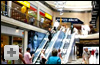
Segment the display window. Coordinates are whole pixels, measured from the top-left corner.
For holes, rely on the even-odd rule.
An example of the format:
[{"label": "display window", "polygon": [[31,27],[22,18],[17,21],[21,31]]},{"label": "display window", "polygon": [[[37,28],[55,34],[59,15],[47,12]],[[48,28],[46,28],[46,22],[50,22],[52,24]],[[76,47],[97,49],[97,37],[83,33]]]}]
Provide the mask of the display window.
[{"label": "display window", "polygon": [[1,1],[1,14],[5,15],[3,16],[8,16],[7,3],[8,5],[7,1]]},{"label": "display window", "polygon": [[12,18],[25,22],[26,18],[26,14],[24,12],[24,15],[21,11],[21,8],[24,8],[23,5],[20,4],[16,2],[12,2],[12,8],[13,8],[11,12],[12,12],[11,15]]},{"label": "display window", "polygon": [[52,16],[50,14],[46,13],[45,14],[45,28],[47,29],[53,25],[51,25],[52,23]]},{"label": "display window", "polygon": [[7,35],[1,35],[1,48],[4,48],[5,45],[9,45],[9,36]]},{"label": "display window", "polygon": [[45,12],[44,11],[40,9],[40,13],[39,11],[40,15],[39,19],[40,18],[39,20],[41,22],[39,24],[41,28],[46,28],[44,27],[45,25],[44,26],[45,18]]},{"label": "display window", "polygon": [[28,15],[30,15],[34,17],[36,20],[37,18],[37,6],[36,8],[33,4],[32,6],[31,4],[30,9],[28,9]]},{"label": "display window", "polygon": [[[30,3],[26,1],[21,2],[19,1],[13,1],[12,4],[12,8],[13,8],[11,12],[11,17],[20,21],[27,23],[29,23],[28,8],[29,10],[30,8]],[[26,4],[25,5],[25,3],[26,3]]]},{"label": "display window", "polygon": [[28,19],[30,24],[33,25],[37,26],[37,7],[33,5],[32,6],[31,4],[30,9],[28,9],[28,11],[29,19]]},{"label": "display window", "polygon": [[22,42],[23,38],[19,37],[13,37],[13,45],[19,45],[17,46],[22,47]]}]

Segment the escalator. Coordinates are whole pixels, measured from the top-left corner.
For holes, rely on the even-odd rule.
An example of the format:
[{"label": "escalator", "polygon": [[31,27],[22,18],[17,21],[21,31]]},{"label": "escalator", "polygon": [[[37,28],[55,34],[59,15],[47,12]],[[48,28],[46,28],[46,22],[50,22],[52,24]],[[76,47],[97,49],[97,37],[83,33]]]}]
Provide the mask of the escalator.
[{"label": "escalator", "polygon": [[[40,44],[35,54],[33,55],[35,55],[33,60],[33,64],[39,64],[40,62],[40,54],[42,49],[48,49],[52,44],[56,38],[57,35],[59,35],[59,31],[56,33],[55,33],[50,42],[51,43],[47,42],[47,39],[45,42],[45,38],[42,42],[41,45]],[[45,37],[48,39],[48,36]]]},{"label": "escalator", "polygon": [[[63,42],[63,41],[67,36],[67,39],[70,39],[71,37],[71,35],[66,36],[68,35],[67,34],[68,30],[67,29],[66,34],[64,32],[60,31],[59,31],[55,34],[50,42],[51,43],[47,43],[43,46],[45,47],[40,49],[43,50],[41,49],[45,49],[45,55],[48,60],[48,57],[52,56],[51,55],[51,53],[53,49],[54,48],[58,50],[60,47],[61,49],[61,47],[65,49],[66,47],[69,48],[66,46],[69,46],[69,44]],[[33,64],[40,64],[40,53],[38,53],[38,55],[33,62]],[[48,45],[47,46],[47,44],[48,44]],[[64,46],[65,47],[63,47],[63,46]],[[41,52],[41,51],[40,50],[40,52]]]},{"label": "escalator", "polygon": [[75,37],[74,39],[75,34],[74,33],[72,34],[67,36],[66,41],[65,40],[63,48],[64,52],[62,53],[63,55],[62,54],[63,57],[63,64],[65,64],[71,61],[71,55],[72,49],[74,45],[75,41]]},{"label": "escalator", "polygon": [[34,60],[35,62],[38,57],[41,51],[44,47],[48,40],[48,35],[46,35],[39,46],[35,52],[33,60],[32,60],[34,64]]}]

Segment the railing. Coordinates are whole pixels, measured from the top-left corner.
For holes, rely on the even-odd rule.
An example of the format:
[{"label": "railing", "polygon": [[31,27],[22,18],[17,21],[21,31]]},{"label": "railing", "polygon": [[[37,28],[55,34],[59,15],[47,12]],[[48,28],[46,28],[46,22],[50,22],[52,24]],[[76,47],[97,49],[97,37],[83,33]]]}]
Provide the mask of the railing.
[{"label": "railing", "polygon": [[43,23],[42,23],[39,21],[35,19],[34,18],[34,17],[30,15],[25,15],[27,14],[23,13],[20,11],[8,6],[2,3],[1,4],[1,15],[11,18],[12,18],[21,22],[32,25],[33,26],[34,26],[47,30],[48,28],[49,27],[44,28],[46,27],[43,27]]}]

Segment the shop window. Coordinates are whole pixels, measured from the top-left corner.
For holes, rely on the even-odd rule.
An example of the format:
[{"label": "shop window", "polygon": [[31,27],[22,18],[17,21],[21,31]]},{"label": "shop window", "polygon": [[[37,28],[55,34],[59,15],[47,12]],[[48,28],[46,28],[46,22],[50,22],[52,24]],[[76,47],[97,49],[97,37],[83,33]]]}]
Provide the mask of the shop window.
[{"label": "shop window", "polygon": [[22,47],[22,38],[18,37],[13,37],[13,45],[17,45],[21,47]]},{"label": "shop window", "polygon": [[27,23],[26,18],[26,12],[24,13],[21,12],[21,8],[24,6],[16,2],[12,2],[12,6],[11,13],[12,11],[11,16],[11,17],[15,19],[20,21],[25,22]]},{"label": "shop window", "polygon": [[5,45],[9,45],[9,36],[5,35],[1,35],[1,55],[2,55],[4,48]]}]

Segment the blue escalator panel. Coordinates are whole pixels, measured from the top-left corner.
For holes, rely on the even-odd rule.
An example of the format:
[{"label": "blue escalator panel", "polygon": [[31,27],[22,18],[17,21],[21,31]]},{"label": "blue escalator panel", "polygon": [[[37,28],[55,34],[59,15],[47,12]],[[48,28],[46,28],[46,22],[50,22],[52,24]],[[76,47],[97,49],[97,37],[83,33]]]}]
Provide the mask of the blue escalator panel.
[{"label": "blue escalator panel", "polygon": [[62,41],[65,36],[65,33],[61,31],[60,32],[60,33],[57,40],[56,41],[54,47],[55,49],[59,49],[62,44]]}]

